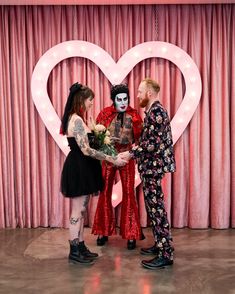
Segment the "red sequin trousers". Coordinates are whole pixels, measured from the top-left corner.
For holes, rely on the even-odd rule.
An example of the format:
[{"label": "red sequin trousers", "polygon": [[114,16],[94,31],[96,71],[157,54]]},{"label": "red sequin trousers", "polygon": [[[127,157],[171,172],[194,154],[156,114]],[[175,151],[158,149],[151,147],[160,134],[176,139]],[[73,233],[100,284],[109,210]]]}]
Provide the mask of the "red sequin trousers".
[{"label": "red sequin trousers", "polygon": [[121,207],[120,234],[123,239],[141,239],[141,230],[139,218],[139,214],[136,200],[134,187],[135,175],[135,164],[134,160],[130,160],[124,167],[117,167],[107,162],[103,162],[102,165],[103,176],[105,183],[104,190],[100,194],[95,215],[94,220],[92,231],[93,234],[108,236],[116,234],[116,223],[111,199],[112,195],[112,191],[115,175],[118,168],[119,171],[122,185],[122,189],[123,193]]}]

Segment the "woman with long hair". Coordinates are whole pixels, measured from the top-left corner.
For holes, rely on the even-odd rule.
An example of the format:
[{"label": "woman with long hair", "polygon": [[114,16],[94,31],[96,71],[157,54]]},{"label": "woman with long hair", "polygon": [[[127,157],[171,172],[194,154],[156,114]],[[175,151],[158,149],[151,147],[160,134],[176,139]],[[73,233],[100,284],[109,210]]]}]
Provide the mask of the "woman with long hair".
[{"label": "woman with long hair", "polygon": [[64,163],[61,178],[61,191],[64,196],[71,198],[71,211],[69,227],[70,239],[69,241],[70,245],[69,261],[75,263],[92,264],[99,254],[91,252],[86,246],[84,242],[84,218],[90,195],[96,194],[103,189],[103,181],[100,160],[105,160],[119,166],[125,165],[126,161],[121,159],[116,156],[110,156],[103,153],[92,148],[91,141],[91,131],[85,122],[85,113],[93,106],[94,93],[90,88],[79,83],[75,83],[70,87],[70,91],[64,111],[61,127],[61,134],[66,135],[70,149],[70,151]]}]

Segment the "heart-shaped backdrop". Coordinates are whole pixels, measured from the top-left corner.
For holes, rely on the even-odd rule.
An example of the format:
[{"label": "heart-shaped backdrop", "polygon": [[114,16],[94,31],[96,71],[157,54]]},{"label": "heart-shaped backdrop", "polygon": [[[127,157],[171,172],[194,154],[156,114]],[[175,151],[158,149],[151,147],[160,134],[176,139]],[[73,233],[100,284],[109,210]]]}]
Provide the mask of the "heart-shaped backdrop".
[{"label": "heart-shaped backdrop", "polygon": [[[100,47],[92,43],[79,40],[74,40],[61,43],[51,48],[41,57],[36,65],[32,75],[31,86],[32,97],[35,105],[46,127],[62,151],[67,155],[69,151],[66,138],[60,135],[59,132],[61,121],[51,103],[47,90],[47,84],[50,73],[57,63],[65,59],[72,57],[82,57],[87,58],[95,63],[100,68],[111,84],[120,84],[137,63],[147,58],[156,57],[167,59],[175,64],[181,71],[185,80],[186,89],[184,97],[178,109],[171,122],[173,138],[174,144],[186,128],[196,109],[200,100],[202,88],[200,73],[196,65],[190,56],[182,49],[170,43],[155,41],[142,43],[137,45],[126,52],[116,63],[108,53]],[[119,196],[117,201],[113,200],[114,207],[121,201]],[[137,186],[140,181],[137,176],[135,185]],[[115,185],[116,191],[119,187],[120,183]]]}]

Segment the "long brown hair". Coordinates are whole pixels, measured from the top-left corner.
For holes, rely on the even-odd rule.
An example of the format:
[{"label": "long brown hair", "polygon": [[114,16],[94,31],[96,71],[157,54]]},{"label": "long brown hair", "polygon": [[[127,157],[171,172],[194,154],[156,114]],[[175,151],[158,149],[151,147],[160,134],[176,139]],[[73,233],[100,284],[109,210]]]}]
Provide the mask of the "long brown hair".
[{"label": "long brown hair", "polygon": [[83,118],[85,109],[85,100],[89,98],[94,98],[94,93],[90,88],[86,86],[82,86],[79,91],[75,92],[74,96],[73,97],[73,103],[69,114],[71,115],[74,113],[75,113]]}]

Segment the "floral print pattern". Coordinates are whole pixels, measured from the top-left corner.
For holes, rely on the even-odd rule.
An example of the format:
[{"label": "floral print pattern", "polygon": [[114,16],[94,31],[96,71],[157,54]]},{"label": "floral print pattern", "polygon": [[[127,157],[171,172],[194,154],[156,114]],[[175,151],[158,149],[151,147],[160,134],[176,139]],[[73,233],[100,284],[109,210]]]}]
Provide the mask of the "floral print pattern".
[{"label": "floral print pattern", "polygon": [[146,177],[142,178],[143,187],[145,203],[147,212],[151,223],[153,234],[155,239],[156,245],[159,249],[159,257],[163,256],[164,257],[169,259],[173,259],[173,251],[174,251],[172,243],[172,239],[170,231],[169,224],[167,217],[167,213],[165,209],[164,200],[164,195],[162,191],[161,182],[161,176],[153,178]]},{"label": "floral print pattern", "polygon": [[172,240],[169,223],[168,221],[164,203],[164,197],[161,185],[161,181],[165,173],[175,171],[175,162],[171,129],[170,122],[167,112],[160,103],[159,101],[155,101],[152,105],[145,118],[142,132],[138,146],[132,148],[130,152],[137,161],[138,165],[138,169],[142,180],[146,209],[151,222],[153,233],[157,247],[159,248],[159,257],[164,257],[169,259],[173,259],[173,250]]},{"label": "floral print pattern", "polygon": [[162,173],[173,172],[175,171],[175,161],[174,157],[172,136],[170,122],[168,115],[166,111],[160,103],[159,101],[155,101],[149,111],[146,115],[141,136],[139,140],[139,145],[133,148],[131,152],[137,160],[139,173],[143,175],[145,174],[154,176]]}]

